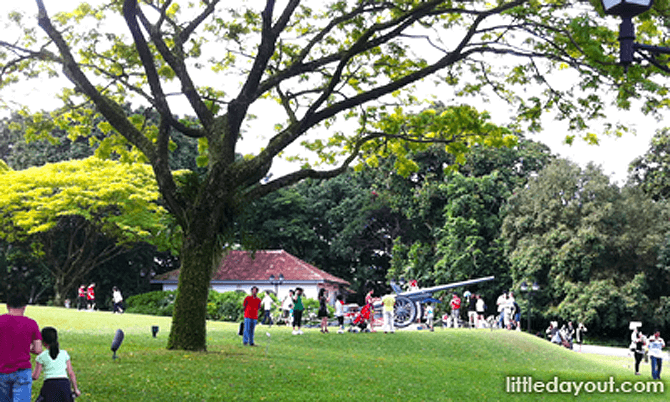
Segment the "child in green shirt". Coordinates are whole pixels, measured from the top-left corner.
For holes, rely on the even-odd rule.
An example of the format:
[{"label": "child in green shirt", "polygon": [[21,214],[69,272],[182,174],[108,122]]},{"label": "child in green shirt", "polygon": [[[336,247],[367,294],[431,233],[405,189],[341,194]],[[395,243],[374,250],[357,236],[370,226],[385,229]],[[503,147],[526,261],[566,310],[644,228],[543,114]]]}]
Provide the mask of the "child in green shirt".
[{"label": "child in green shirt", "polygon": [[[33,380],[37,380],[43,369],[45,376],[45,380],[39,396],[36,402],[53,402],[57,401],[70,402],[74,401],[73,395],[78,396],[82,393],[78,388],[75,374],[72,367],[69,354],[64,350],[59,349],[58,337],[56,329],[51,327],[44,327],[41,332],[43,340],[43,344],[46,348],[36,359],[35,369],[32,375]],[[74,391],[71,391],[71,384]]]}]

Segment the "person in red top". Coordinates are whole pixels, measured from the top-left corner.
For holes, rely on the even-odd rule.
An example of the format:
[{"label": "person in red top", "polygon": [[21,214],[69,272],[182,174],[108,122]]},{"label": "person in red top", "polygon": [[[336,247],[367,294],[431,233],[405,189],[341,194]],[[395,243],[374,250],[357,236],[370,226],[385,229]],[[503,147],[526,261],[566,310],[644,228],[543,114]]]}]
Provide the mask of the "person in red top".
[{"label": "person in red top", "polygon": [[454,328],[458,328],[459,326],[460,308],[461,304],[461,300],[458,295],[457,293],[453,293],[452,299],[450,303],[451,310],[452,314],[452,320]]},{"label": "person in red top", "polygon": [[244,322],[243,345],[255,346],[254,339],[254,332],[258,317],[258,312],[261,305],[261,299],[257,297],[258,289],[255,285],[251,290],[251,295],[246,297],[243,302],[244,310]]},{"label": "person in red top", "polygon": [[31,402],[32,378],[30,353],[38,354],[42,353],[42,338],[37,323],[24,315],[27,303],[25,297],[18,295],[10,295],[7,304],[8,314],[0,315],[0,401],[12,401]]},{"label": "person in red top", "polygon": [[78,310],[85,309],[86,307],[87,293],[86,289],[86,285],[82,285],[79,287],[78,292],[78,296],[77,300],[78,304]]},{"label": "person in red top", "polygon": [[88,309],[92,311],[95,307],[95,283],[92,283],[88,286],[87,291],[87,295]]}]

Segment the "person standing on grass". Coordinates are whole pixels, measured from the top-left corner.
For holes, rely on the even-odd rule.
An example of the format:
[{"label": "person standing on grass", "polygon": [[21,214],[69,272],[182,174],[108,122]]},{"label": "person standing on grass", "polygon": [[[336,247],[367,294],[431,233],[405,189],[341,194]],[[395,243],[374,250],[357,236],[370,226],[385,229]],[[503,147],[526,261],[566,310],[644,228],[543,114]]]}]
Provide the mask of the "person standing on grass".
[{"label": "person standing on grass", "polygon": [[270,293],[266,291],[266,293],[262,301],[263,306],[264,310],[264,317],[262,323],[266,325],[272,325],[271,311],[274,301],[270,295]]},{"label": "person standing on grass", "polygon": [[304,306],[302,300],[303,288],[297,287],[294,294],[293,303],[293,330],[292,335],[302,335],[301,325],[302,315],[304,310]]},{"label": "person standing on grass", "polygon": [[291,324],[292,318],[292,314],[291,312],[293,308],[293,304],[294,292],[293,290],[289,290],[289,292],[282,302],[282,317],[286,325]]},{"label": "person standing on grass", "polygon": [[255,285],[251,289],[251,295],[246,297],[243,302],[244,310],[244,322],[243,345],[255,346],[254,339],[254,334],[260,308],[261,304],[261,299],[257,297],[258,289]]},{"label": "person standing on grass", "polygon": [[579,344],[579,350],[581,353],[581,348],[584,338],[584,333],[587,332],[587,328],[582,324],[584,323],[579,323],[575,332],[575,339],[578,344]]},{"label": "person standing on grass", "polygon": [[113,293],[112,297],[113,303],[113,313],[119,313],[119,314],[123,313],[123,298],[121,293],[118,287],[114,286],[113,289]]},{"label": "person standing on grass", "polygon": [[630,348],[634,354],[635,362],[635,375],[640,375],[639,368],[641,362],[644,356],[645,351],[644,348],[646,344],[646,339],[642,333],[639,327],[635,327],[635,328],[631,336],[631,343]]},{"label": "person standing on grass", "polygon": [[426,305],[426,312],[425,310],[426,318],[426,323],[428,328],[432,333],[434,330],[434,309],[431,302],[427,302]]},{"label": "person standing on grass", "polygon": [[496,305],[497,303],[498,321],[498,327],[500,328],[504,328],[505,307],[507,303],[507,294],[508,293],[504,292],[497,298]]},{"label": "person standing on grass", "polygon": [[343,334],[344,332],[344,299],[343,295],[339,294],[338,294],[336,298],[335,309],[335,317],[337,318],[338,322],[339,330],[336,332],[339,334]]},{"label": "person standing on grass", "polygon": [[384,332],[387,333],[395,333],[394,324],[394,308],[396,300],[395,295],[391,294],[388,294],[382,297],[383,314],[384,328]]},{"label": "person standing on grass", "polygon": [[44,345],[47,349],[40,354],[36,359],[35,369],[32,375],[32,380],[37,380],[44,369],[45,380],[36,402],[73,402],[73,391],[75,396],[81,395],[72,366],[69,355],[66,351],[59,348],[58,336],[55,328],[49,327],[44,327],[41,332]]},{"label": "person standing on grass", "polygon": [[468,312],[468,322],[469,328],[476,328],[477,317],[476,306],[477,299],[475,294],[470,294],[467,296]]},{"label": "person standing on grass", "polygon": [[95,283],[92,283],[88,286],[87,291],[87,306],[88,310],[94,310],[96,304],[95,301]]},{"label": "person standing on grass", "polygon": [[663,353],[661,349],[665,347],[665,342],[660,336],[660,331],[656,330],[654,334],[648,341],[649,354],[651,361],[651,371],[653,379],[660,380],[660,377],[662,366]]},{"label": "person standing on grass", "polygon": [[78,292],[78,298],[77,296],[78,307],[77,305],[78,310],[86,309],[86,303],[87,299],[86,294],[86,285],[83,284],[79,287]]},{"label": "person standing on grass", "polygon": [[27,302],[23,295],[10,295],[7,301],[8,314],[0,315],[0,401],[15,402],[31,402],[32,385],[30,353],[38,354],[42,353],[42,337],[36,322],[30,318],[24,316]]},{"label": "person standing on grass", "polygon": [[365,298],[365,302],[369,309],[370,314],[369,316],[369,320],[370,332],[376,332],[373,327],[374,318],[375,314],[374,307],[374,302],[378,301],[378,299],[373,297],[374,291],[374,289],[371,289],[368,293]]},{"label": "person standing on grass", "polygon": [[486,305],[484,300],[479,293],[476,296],[477,301],[476,302],[476,310],[477,314],[476,325],[477,329],[482,327],[484,322],[485,322],[485,315]]},{"label": "person standing on grass", "polygon": [[454,329],[459,327],[460,310],[461,302],[461,300],[457,293],[453,293],[451,303],[450,301],[451,312],[451,316]]},{"label": "person standing on grass", "polygon": [[319,291],[318,302],[319,300],[319,308],[317,316],[321,319],[321,333],[328,333],[328,321],[329,315],[327,307],[327,299],[328,295],[326,289],[322,288]]}]

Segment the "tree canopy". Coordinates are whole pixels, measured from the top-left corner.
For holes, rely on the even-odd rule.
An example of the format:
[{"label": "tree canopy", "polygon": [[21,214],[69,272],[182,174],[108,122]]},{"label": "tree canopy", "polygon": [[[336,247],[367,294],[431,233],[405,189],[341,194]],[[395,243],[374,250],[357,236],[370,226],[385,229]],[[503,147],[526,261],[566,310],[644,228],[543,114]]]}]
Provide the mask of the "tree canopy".
[{"label": "tree canopy", "polygon": [[149,166],[141,164],[128,164],[91,157],[86,159],[50,164],[18,171],[8,170],[0,173],[0,187],[4,189],[0,194],[0,238],[8,242],[31,243],[33,251],[44,258],[46,267],[55,279],[56,304],[92,269],[124,252],[124,245],[145,242],[163,249],[177,248],[179,239],[168,230],[169,214],[158,202],[160,197],[153,174]]},{"label": "tree canopy", "polygon": [[557,160],[541,172],[523,188],[518,188],[507,203],[502,231],[507,244],[512,277],[515,284],[538,281],[542,289],[534,304],[540,314],[548,318],[557,317],[585,322],[601,335],[613,335],[625,328],[630,318],[663,326],[665,319],[653,313],[667,294],[667,286],[670,279],[665,263],[657,260],[669,229],[666,204],[653,201],[638,189],[632,188],[619,189],[596,167],[591,165],[583,169],[566,160]]},{"label": "tree canopy", "polygon": [[[206,296],[211,273],[235,228],[235,219],[250,201],[306,178],[331,178],[343,172],[354,160],[375,165],[380,158],[395,154],[398,171],[406,175],[416,168],[405,155],[438,142],[459,161],[474,144],[509,145],[515,141],[512,129],[523,127],[538,131],[544,111],[552,110],[574,130],[586,130],[589,120],[602,117],[607,87],[620,107],[630,107],[630,99],[646,95],[646,112],[665,104],[655,95],[665,93],[665,88],[653,80],[655,73],[633,65],[626,80],[616,64],[616,34],[600,23],[596,9],[577,1],[551,2],[515,0],[492,3],[478,0],[469,2],[396,0],[392,1],[255,1],[224,5],[222,1],[113,0],[82,4],[73,10],[51,15],[43,0],[36,0],[38,29],[31,18],[16,12],[7,16],[14,33],[0,41],[0,88],[34,78],[43,80],[61,74],[73,84],[59,93],[64,107],[45,119],[42,113],[33,114],[26,134],[37,137],[54,127],[69,127],[70,136],[89,136],[99,115],[106,121],[96,126],[104,135],[96,151],[101,157],[117,153],[121,159],[147,161],[152,167],[166,205],[184,232],[179,290],[168,348],[202,350],[206,348],[205,324]],[[198,164],[208,167],[205,176],[192,175],[183,183],[175,179],[169,167],[174,145],[171,128],[199,142]],[[273,162],[298,142],[326,166],[319,171],[306,161],[302,169],[262,182]],[[470,95],[480,101],[494,95],[513,105],[516,125],[506,128],[492,122],[489,114],[471,106]],[[449,101],[441,111],[406,109],[421,99],[408,90],[423,79],[440,85],[440,97]],[[269,120],[274,126],[254,135],[264,139],[261,147],[239,160],[236,154],[255,123]],[[127,114],[122,106],[130,100],[157,111],[161,118],[154,124],[145,115]],[[552,73],[569,67],[581,76],[576,88],[564,88],[561,74]],[[177,100],[188,107],[196,121],[175,118]],[[655,14],[650,14],[640,36],[647,41],[656,26]],[[282,114],[268,114],[272,100]]]}]

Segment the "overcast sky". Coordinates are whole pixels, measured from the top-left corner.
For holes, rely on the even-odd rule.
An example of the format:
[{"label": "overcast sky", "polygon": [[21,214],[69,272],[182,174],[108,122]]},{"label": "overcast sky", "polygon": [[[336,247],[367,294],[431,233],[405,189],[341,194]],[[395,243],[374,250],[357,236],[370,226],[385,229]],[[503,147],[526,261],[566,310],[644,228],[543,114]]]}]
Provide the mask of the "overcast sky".
[{"label": "overcast sky", "polygon": [[[605,173],[620,184],[624,183],[627,173],[627,168],[630,162],[647,151],[651,137],[663,125],[637,112],[622,113],[612,109],[610,116],[626,124],[636,131],[636,134],[630,133],[621,138],[600,138],[601,144],[596,146],[577,140],[571,146],[564,144],[566,132],[559,123],[549,121],[544,124],[545,131],[531,138],[545,143],[551,148],[553,152],[576,162],[583,166],[590,162],[601,165]],[[44,101],[45,109],[54,108],[57,104],[45,98],[44,87],[34,84],[30,87],[11,91],[0,92],[0,99],[6,102],[11,100],[30,99],[32,106],[37,106],[36,100]],[[36,6],[34,0],[26,0],[19,2],[4,1],[0,3],[0,13],[6,15],[9,10],[19,7],[31,13],[36,13]],[[69,10],[79,4],[80,0],[43,0],[50,14],[63,10]],[[489,109],[493,116],[494,122],[503,124],[504,110],[496,110],[492,105],[483,105],[482,109]],[[264,143],[252,135],[248,135],[250,140],[260,144]],[[0,110],[0,117],[6,116],[8,112]],[[598,132],[597,126],[593,131]]]}]

